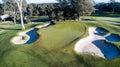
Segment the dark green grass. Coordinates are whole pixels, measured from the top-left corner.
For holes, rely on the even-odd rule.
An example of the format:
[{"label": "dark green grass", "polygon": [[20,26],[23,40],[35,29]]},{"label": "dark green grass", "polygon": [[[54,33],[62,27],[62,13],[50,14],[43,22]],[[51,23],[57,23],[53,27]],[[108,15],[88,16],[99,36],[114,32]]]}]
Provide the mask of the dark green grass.
[{"label": "dark green grass", "polygon": [[118,13],[119,14],[115,13],[117,14],[113,13],[103,13],[105,12],[101,13],[96,13],[98,12],[92,14],[92,16],[93,16],[97,17],[95,16],[100,17],[120,17],[120,14]]},{"label": "dark green grass", "polygon": [[46,16],[39,16],[37,17],[28,18],[33,22],[46,22],[51,20],[52,19]]}]

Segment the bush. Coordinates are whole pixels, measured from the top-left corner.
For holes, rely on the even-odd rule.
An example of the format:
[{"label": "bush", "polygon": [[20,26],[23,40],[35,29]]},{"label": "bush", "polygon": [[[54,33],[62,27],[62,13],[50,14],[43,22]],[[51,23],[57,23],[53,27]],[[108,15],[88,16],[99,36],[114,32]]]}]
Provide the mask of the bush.
[{"label": "bush", "polygon": [[31,20],[26,20],[25,22],[26,24],[30,24],[31,22]]}]

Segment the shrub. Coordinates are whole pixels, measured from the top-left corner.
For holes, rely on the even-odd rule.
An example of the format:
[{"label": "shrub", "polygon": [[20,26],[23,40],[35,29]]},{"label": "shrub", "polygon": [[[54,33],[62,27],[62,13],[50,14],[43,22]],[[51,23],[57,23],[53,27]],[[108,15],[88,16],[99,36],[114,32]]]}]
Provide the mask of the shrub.
[{"label": "shrub", "polygon": [[25,23],[27,24],[31,23],[31,20],[26,20]]},{"label": "shrub", "polygon": [[24,40],[28,40],[28,36],[22,36],[23,41]]}]

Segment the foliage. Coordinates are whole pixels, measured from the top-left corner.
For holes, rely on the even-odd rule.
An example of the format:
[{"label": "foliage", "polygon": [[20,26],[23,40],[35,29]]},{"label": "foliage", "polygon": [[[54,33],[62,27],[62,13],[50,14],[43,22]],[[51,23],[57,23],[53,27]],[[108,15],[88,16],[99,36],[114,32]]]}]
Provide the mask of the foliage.
[{"label": "foliage", "polygon": [[100,3],[95,5],[96,9],[99,9],[99,11],[107,12],[116,13],[120,13],[120,3],[119,2],[115,2],[113,3]]},{"label": "foliage", "polygon": [[27,24],[31,23],[31,20],[27,19],[28,20],[25,20],[26,25]]},{"label": "foliage", "polygon": [[3,15],[4,13],[4,11],[3,4],[0,4],[0,15]]},{"label": "foliage", "polygon": [[22,36],[23,41],[24,40],[28,40],[28,36]]},{"label": "foliage", "polygon": [[60,3],[62,7],[64,13],[63,16],[67,18],[74,19],[78,18],[79,21],[80,17],[80,16],[87,15],[91,15],[92,11],[94,10],[93,7],[92,3],[88,0],[58,0]]}]

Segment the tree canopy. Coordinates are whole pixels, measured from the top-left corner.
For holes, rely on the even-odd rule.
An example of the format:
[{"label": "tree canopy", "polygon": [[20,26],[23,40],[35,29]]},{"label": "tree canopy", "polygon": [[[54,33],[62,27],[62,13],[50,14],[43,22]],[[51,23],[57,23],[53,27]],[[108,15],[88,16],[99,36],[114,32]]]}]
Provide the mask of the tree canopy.
[{"label": "tree canopy", "polygon": [[64,17],[69,18],[78,18],[79,21],[80,17],[81,16],[86,15],[90,15],[94,9],[91,1],[89,0],[58,0],[60,3],[63,9],[64,13]]}]

